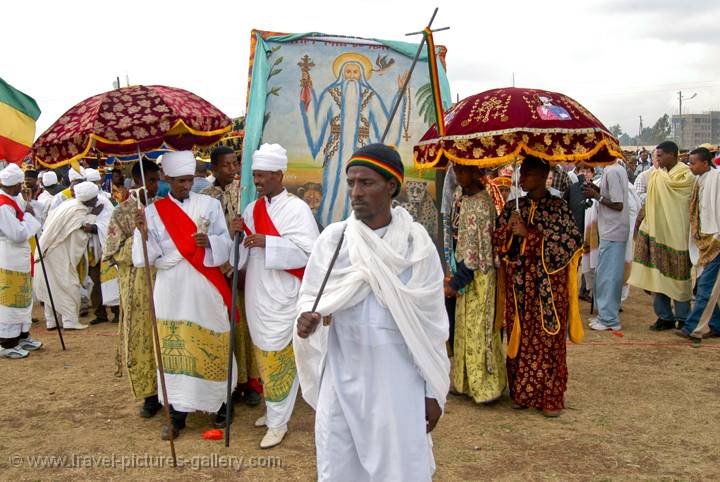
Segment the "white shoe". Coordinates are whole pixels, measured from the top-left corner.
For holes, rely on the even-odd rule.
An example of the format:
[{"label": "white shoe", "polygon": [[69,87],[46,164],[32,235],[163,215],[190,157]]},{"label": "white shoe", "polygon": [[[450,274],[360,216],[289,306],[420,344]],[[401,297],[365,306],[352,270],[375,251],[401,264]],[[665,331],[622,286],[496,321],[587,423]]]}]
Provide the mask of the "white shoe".
[{"label": "white shoe", "polygon": [[589,325],[590,328],[597,331],[605,331],[611,329],[602,323],[596,320],[592,320]]},{"label": "white shoe", "polygon": [[268,429],[260,444],[260,449],[267,449],[279,445],[282,441],[287,433],[287,427],[285,424],[284,426],[275,428],[268,428]]},{"label": "white shoe", "polygon": [[18,359],[27,357],[29,354],[29,352],[23,349],[19,345],[13,348],[8,348],[0,350],[0,357],[12,359]]},{"label": "white shoe", "polygon": [[26,338],[20,340],[19,345],[20,348],[26,351],[33,351],[38,349],[42,347],[43,343],[39,341],[33,339],[33,338],[29,336]]},{"label": "white shoe", "polygon": [[266,426],[266,417],[267,416],[263,415],[254,422],[254,426],[257,427],[262,427]]},{"label": "white shoe", "polygon": [[88,325],[85,325],[79,322],[69,322],[63,321],[62,326],[64,330],[83,330],[88,328]]}]

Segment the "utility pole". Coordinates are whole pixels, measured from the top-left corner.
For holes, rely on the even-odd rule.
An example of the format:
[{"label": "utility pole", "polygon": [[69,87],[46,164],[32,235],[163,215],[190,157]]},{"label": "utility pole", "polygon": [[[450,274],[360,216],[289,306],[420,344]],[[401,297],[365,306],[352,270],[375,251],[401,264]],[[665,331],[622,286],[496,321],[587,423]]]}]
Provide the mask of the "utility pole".
[{"label": "utility pole", "polygon": [[684,134],[682,112],[682,100],[690,100],[696,97],[698,93],[694,93],[689,97],[683,97],[682,91],[678,91],[679,111],[679,135],[678,144],[681,149],[684,143],[683,134]]},{"label": "utility pole", "polygon": [[639,125],[638,142],[640,143],[641,141],[643,128],[643,124],[642,115],[639,115]]}]

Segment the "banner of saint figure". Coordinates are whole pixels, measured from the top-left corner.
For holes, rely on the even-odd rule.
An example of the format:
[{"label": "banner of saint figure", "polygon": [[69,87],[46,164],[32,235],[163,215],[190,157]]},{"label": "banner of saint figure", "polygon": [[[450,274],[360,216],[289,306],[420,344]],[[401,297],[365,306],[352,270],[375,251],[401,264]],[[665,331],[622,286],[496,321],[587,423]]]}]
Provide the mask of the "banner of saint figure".
[{"label": "banner of saint figure", "polygon": [[[419,172],[413,168],[412,147],[435,121],[435,116],[426,53],[422,56],[413,73],[408,88],[402,89],[418,44],[316,34],[281,34],[270,32],[252,31],[250,78],[243,157],[244,200],[251,201],[254,197],[250,168],[252,151],[262,142],[279,143],[288,150],[289,166],[285,179],[288,189],[308,202],[321,226],[345,219],[351,212],[344,167],[353,152],[364,145],[379,142],[388,124],[394,103],[400,100],[398,112],[392,121],[386,143],[396,146],[404,162],[407,182],[398,200],[436,239],[438,216],[435,200],[435,172],[429,171]],[[444,100],[450,101],[450,94],[444,67],[445,47],[437,47],[440,70],[440,85]]]}]

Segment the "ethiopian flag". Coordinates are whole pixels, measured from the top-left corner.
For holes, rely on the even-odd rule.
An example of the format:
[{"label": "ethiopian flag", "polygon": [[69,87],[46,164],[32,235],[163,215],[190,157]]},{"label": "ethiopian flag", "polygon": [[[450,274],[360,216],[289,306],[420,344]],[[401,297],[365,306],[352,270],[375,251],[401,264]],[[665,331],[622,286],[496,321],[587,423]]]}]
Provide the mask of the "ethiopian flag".
[{"label": "ethiopian flag", "polygon": [[35,100],[6,83],[1,77],[0,80],[0,160],[5,160],[9,162],[19,164],[28,153],[35,137],[35,122],[39,117],[41,112]]}]

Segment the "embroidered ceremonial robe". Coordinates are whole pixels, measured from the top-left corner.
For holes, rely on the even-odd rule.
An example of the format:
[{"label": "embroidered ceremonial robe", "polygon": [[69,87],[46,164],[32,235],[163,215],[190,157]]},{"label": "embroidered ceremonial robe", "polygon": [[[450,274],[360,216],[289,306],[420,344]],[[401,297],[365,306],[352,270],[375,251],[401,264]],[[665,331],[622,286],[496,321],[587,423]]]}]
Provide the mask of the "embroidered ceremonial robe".
[{"label": "embroidered ceremonial robe", "polygon": [[[285,425],[290,417],[299,385],[296,376],[296,369],[291,343],[297,315],[297,299],[300,286],[299,271],[304,268],[319,232],[311,210],[305,202],[285,190],[270,200],[263,198],[248,205],[243,214],[247,233],[266,233],[266,248],[241,248],[240,266],[246,266],[245,289],[245,306],[250,333],[255,346],[258,365],[263,382],[267,409],[267,427],[277,427]],[[257,203],[264,203],[266,216],[261,220],[255,218],[262,210],[256,209]],[[270,230],[257,229],[261,225],[274,225],[277,235],[269,235]]]},{"label": "embroidered ceremonial robe", "polygon": [[520,406],[551,410],[563,409],[568,375],[566,359],[566,339],[568,332],[572,341],[582,341],[582,327],[578,309],[577,288],[577,265],[581,251],[583,238],[565,201],[547,194],[537,201],[526,197],[519,198],[519,210],[529,232],[524,239],[513,235],[508,222],[515,207],[513,202],[506,206],[493,237],[493,243],[502,260],[499,276],[501,298],[497,309],[504,310],[504,322],[509,336],[506,365],[511,399]]},{"label": "embroidered ceremonial robe", "polygon": [[[132,258],[133,236],[135,225],[135,214],[137,210],[137,200],[131,197],[114,209],[108,229],[107,240],[104,249],[104,261],[120,270],[118,278],[120,302],[120,318],[118,326],[118,332],[116,364],[117,372],[122,373],[126,367],[133,394],[138,400],[157,394],[157,379],[148,291],[146,280],[145,268],[135,268]],[[154,268],[151,277],[154,279]]]},{"label": "embroidered ceremonial robe", "polygon": [[[217,412],[226,398],[227,366],[229,347],[229,300],[211,280],[213,273],[223,278],[218,267],[226,263],[232,246],[219,201],[206,196],[190,192],[189,198],[179,201],[169,194],[164,200],[155,202],[146,209],[149,263],[157,269],[154,298],[169,403],[178,411],[187,412],[198,411]],[[210,247],[199,253],[201,266],[196,267],[182,254],[178,245],[195,249],[191,235],[198,231],[198,226],[202,229],[206,226]],[[145,267],[140,231],[134,231],[132,253],[134,267]],[[160,202],[174,203],[165,207],[170,215],[166,223],[159,213]],[[170,233],[176,229],[180,232],[174,237]],[[233,377],[238,372],[234,366]],[[229,287],[225,285],[228,294]]]},{"label": "embroidered ceremonial robe", "polygon": [[29,241],[40,229],[40,223],[35,217],[28,213],[23,212],[25,202],[20,195],[13,197],[0,191],[0,338],[15,338],[22,332],[28,332],[30,327],[32,307],[31,250]]}]

